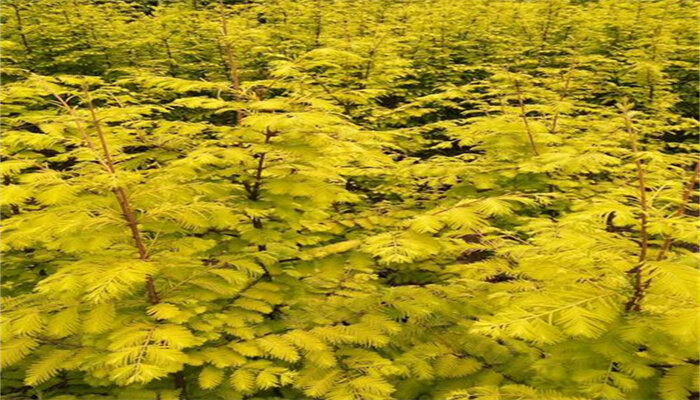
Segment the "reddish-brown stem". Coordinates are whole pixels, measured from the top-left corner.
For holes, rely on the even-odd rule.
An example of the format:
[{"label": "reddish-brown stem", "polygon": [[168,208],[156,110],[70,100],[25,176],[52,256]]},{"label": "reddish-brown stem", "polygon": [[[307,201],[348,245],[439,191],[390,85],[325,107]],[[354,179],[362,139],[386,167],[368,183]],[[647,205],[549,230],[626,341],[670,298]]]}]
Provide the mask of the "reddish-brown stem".
[{"label": "reddish-brown stem", "polygon": [[546,45],[550,28],[551,28],[553,12],[553,5],[551,0],[548,2],[547,9],[547,17],[545,25],[542,33],[541,42],[542,42],[541,46],[543,49]]},{"label": "reddish-brown stem", "polygon": [[636,135],[629,114],[628,110],[624,110],[625,128],[629,136],[635,162],[638,189],[640,206],[640,251],[637,264],[634,268],[628,271],[634,275],[634,292],[633,296],[626,305],[626,311],[641,311],[641,304],[644,298],[644,285],[642,280],[643,264],[646,262],[648,250],[648,210],[649,210],[646,192],[646,188],[644,162],[639,156],[639,152]]},{"label": "reddish-brown stem", "polygon": [[[562,92],[560,96],[560,101],[567,97],[570,86],[572,76],[576,66],[576,62],[572,62],[566,75],[564,83],[564,87]],[[553,116],[552,125],[550,129],[550,133],[554,134],[556,132],[560,115],[561,114],[558,109]]]},{"label": "reddish-brown stem", "polygon": [[102,147],[103,152],[106,162],[106,166],[109,172],[115,173],[114,163],[106,141],[106,137],[97,117],[96,113],[89,91],[87,87],[85,87],[84,90],[85,97],[89,112],[90,112],[91,120],[93,126],[98,135],[99,140]]},{"label": "reddish-brown stem", "polygon": [[350,116],[350,109],[349,105],[345,102],[341,100],[336,96],[333,93],[326,85],[315,76],[312,73],[310,76],[314,82],[318,84],[329,96],[339,104],[343,106],[345,113],[349,118]]},{"label": "reddish-brown stem", "polygon": [[315,19],[314,38],[314,47],[320,47],[320,38],[322,31],[322,27],[323,17],[322,10],[319,3],[317,1],[315,5],[316,11],[315,16],[314,21]]},{"label": "reddish-brown stem", "polygon": [[[262,181],[262,175],[264,168],[264,164],[266,153],[262,152],[257,154],[258,158],[258,165],[257,165],[254,177],[254,181],[252,185],[246,186],[248,193],[248,198],[254,201],[259,198]],[[262,229],[263,225],[261,219],[258,217],[252,217],[252,223],[255,229]],[[267,128],[265,134],[264,144],[269,144],[271,139],[274,135],[274,132]],[[262,244],[257,246],[260,252],[266,250],[266,246]]]},{"label": "reddish-brown stem", "polygon": [[[117,187],[112,189],[127,224],[130,229],[133,240],[141,260],[147,260],[149,256],[148,251],[144,243],[142,235],[138,226],[138,222],[131,206],[127,195],[123,188]],[[107,143],[106,136],[97,116],[88,88],[84,87],[84,92],[93,127],[98,135],[105,159],[105,164],[108,171],[113,174],[116,173],[113,159]],[[146,286],[149,302],[156,305],[160,300],[151,275],[146,275]]]},{"label": "reddish-brown stem", "polygon": [[23,23],[20,11],[19,6],[15,4],[9,4],[14,9],[15,15],[17,22],[17,29],[23,45],[27,53],[30,54],[33,53],[29,44],[23,28]]},{"label": "reddish-brown stem", "polygon": [[168,60],[169,68],[169,74],[173,77],[177,75],[175,74],[176,66],[177,65],[174,59],[171,48],[170,49],[169,37],[162,39],[163,44],[165,49]]},{"label": "reddish-brown stem", "polygon": [[[219,3],[219,8],[223,38],[222,42],[227,62],[228,70],[232,86],[235,101],[240,101],[241,99],[240,81],[238,63],[233,48],[228,40],[229,31],[228,30],[228,23],[225,12],[222,0]],[[239,109],[236,110],[236,122],[239,126],[244,116],[243,110]]]},{"label": "reddish-brown stem", "polygon": [[[258,158],[258,164],[256,168],[254,178],[254,182],[248,191],[250,200],[257,200],[259,196],[259,192],[261,187],[262,181],[262,174],[264,167],[264,163],[266,155],[265,151],[257,154]],[[265,145],[269,144],[271,139],[274,135],[274,132],[269,129],[266,129],[264,143]]]},{"label": "reddish-brown stem", "polygon": [[374,58],[379,49],[387,34],[380,37],[374,46],[369,51],[367,63],[366,63],[363,75],[363,80],[366,82],[362,85],[366,87],[367,79],[368,81],[373,66]]},{"label": "reddish-brown stem", "polygon": [[[700,163],[696,163],[694,170],[686,186],[685,186],[679,206],[673,216],[675,217],[679,217],[684,215],[691,193],[700,174]],[[673,243],[673,240],[670,236],[665,238],[661,248],[657,256],[656,261],[661,261],[665,258]],[[643,287],[645,291],[651,284],[652,279],[650,278],[644,282]],[[650,275],[654,272],[653,271],[650,271]]]},{"label": "reddish-brown stem", "polygon": [[[681,201],[678,208],[674,214],[675,217],[679,217],[685,215],[686,207],[690,198],[693,188],[700,175],[700,162],[696,164],[694,170],[684,189],[682,196]],[[670,249],[672,245],[673,241],[672,237],[668,236],[665,240],[657,257],[657,261],[663,260]]]},{"label": "reddish-brown stem", "polygon": [[520,109],[520,115],[522,119],[525,126],[527,135],[534,154],[539,155],[534,139],[533,133],[526,115],[526,110],[519,81],[516,78],[515,83],[515,87],[518,101]]},{"label": "reddish-brown stem", "polygon": [[174,387],[180,391],[179,396],[179,400],[185,400],[188,398],[187,387],[187,382],[183,371],[178,371],[173,375],[174,381]]},{"label": "reddish-brown stem", "polygon": [[74,108],[69,105],[61,96],[56,93],[52,91],[52,95],[56,98],[61,105],[69,114],[73,119],[77,129],[81,137],[86,143],[89,149],[94,153],[97,160],[106,170],[110,170],[108,166],[102,158],[97,149],[95,145],[90,138],[85,128],[82,124],[81,120],[76,113]]}]

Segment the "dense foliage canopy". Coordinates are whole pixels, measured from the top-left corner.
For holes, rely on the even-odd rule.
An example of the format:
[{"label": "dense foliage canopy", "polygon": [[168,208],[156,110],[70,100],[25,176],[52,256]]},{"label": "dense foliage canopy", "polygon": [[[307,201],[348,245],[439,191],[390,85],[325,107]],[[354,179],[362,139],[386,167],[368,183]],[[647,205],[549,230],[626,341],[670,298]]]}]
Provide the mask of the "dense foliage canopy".
[{"label": "dense foliage canopy", "polygon": [[688,399],[698,395],[699,294],[698,251],[698,1],[691,0],[250,0],[4,0],[2,6],[2,399],[83,400],[231,400],[235,399],[424,400]]}]

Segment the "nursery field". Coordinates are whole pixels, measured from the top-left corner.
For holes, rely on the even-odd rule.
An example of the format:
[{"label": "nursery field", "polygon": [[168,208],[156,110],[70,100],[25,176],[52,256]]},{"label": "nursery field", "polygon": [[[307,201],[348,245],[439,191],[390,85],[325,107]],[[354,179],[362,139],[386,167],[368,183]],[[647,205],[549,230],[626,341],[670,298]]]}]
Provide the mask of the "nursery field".
[{"label": "nursery field", "polygon": [[2,400],[263,400],[688,400],[700,397],[699,117],[698,26],[699,1],[681,0],[3,0],[2,7],[0,196],[2,269],[1,334]]}]

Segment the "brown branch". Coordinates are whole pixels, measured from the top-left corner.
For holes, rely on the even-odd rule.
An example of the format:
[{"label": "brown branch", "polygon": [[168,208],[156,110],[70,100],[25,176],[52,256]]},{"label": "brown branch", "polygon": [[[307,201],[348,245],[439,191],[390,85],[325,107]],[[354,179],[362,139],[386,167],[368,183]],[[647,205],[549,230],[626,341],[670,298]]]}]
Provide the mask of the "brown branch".
[{"label": "brown branch", "polygon": [[[700,175],[700,161],[695,166],[694,170],[684,189],[682,196],[681,202],[678,208],[674,214],[674,217],[680,217],[684,215],[686,210],[687,205],[691,195],[693,189],[697,180]],[[673,241],[672,237],[668,236],[665,240],[659,253],[657,257],[657,261],[663,260],[670,249],[672,245]]]},{"label": "brown branch", "polygon": [[[141,232],[138,226],[138,222],[129,201],[128,197],[123,188],[119,187],[112,189],[122,212],[124,218],[131,232],[132,238],[137,249],[141,260],[147,260],[149,257],[148,251],[144,243]],[[86,85],[84,89],[85,100],[90,113],[91,122],[98,135],[106,161],[105,164],[110,173],[115,174],[116,170],[114,164],[106,139],[106,135],[97,117],[90,93]],[[146,275],[146,286],[149,302],[156,305],[160,300],[151,275]]]},{"label": "brown branch", "polygon": [[[223,38],[222,43],[224,48],[224,52],[227,60],[228,70],[232,86],[235,101],[241,101],[241,93],[239,73],[238,63],[233,48],[227,39],[229,34],[228,28],[228,24],[222,0],[219,0],[219,9],[221,22],[221,26]],[[243,110],[237,108],[236,113],[236,122],[239,126],[244,116]]]},{"label": "brown branch", "polygon": [[168,60],[169,68],[169,74],[174,77],[176,76],[175,72],[176,68],[176,63],[173,56],[172,51],[170,47],[169,40],[168,42],[169,37],[162,39]]},{"label": "brown branch", "polygon": [[322,31],[323,15],[321,6],[317,0],[314,8],[316,8],[316,12],[314,16],[315,25],[314,32],[314,47],[316,48],[320,47],[320,38]]},{"label": "brown branch", "polygon": [[[262,183],[262,176],[266,154],[265,152],[257,153],[258,159],[258,164],[255,171],[254,180],[253,184],[243,185],[248,193],[249,200],[254,201],[258,200]],[[275,132],[266,127],[264,144],[266,145],[270,143],[271,139],[275,134]],[[258,217],[252,217],[252,223],[255,229],[262,229],[263,225],[261,219]],[[258,251],[266,251],[266,246],[262,244],[258,245]]]},{"label": "brown branch", "polygon": [[634,292],[633,296],[625,306],[626,311],[641,311],[641,303],[644,299],[645,291],[644,285],[642,279],[642,268],[647,259],[648,247],[648,211],[649,207],[646,192],[646,188],[644,164],[643,160],[639,156],[639,152],[636,135],[629,115],[629,111],[625,108],[624,113],[625,128],[630,138],[630,142],[635,160],[640,207],[641,208],[640,219],[640,250],[637,265],[628,272],[634,274]]},{"label": "brown branch", "polygon": [[9,4],[14,10],[17,21],[17,27],[19,35],[24,46],[28,54],[32,54],[32,50],[28,42],[28,40],[24,32],[22,19],[19,7],[15,4]]},{"label": "brown branch", "polygon": [[[249,195],[249,199],[254,201],[258,199],[260,190],[262,183],[262,173],[264,169],[264,163],[266,155],[265,151],[257,154],[258,158],[258,164],[255,172],[253,185],[247,188]],[[266,129],[264,143],[266,145],[270,143],[271,139],[276,133],[267,128]]]},{"label": "brown branch", "polygon": [[[678,208],[674,214],[675,217],[683,216],[693,188],[700,174],[700,163],[696,163],[696,165],[690,179],[686,185],[683,192],[681,202]],[[668,236],[664,241],[660,251],[657,256],[656,261],[661,261],[665,258],[673,243],[672,237]],[[643,286],[644,290],[648,289],[652,281],[651,277],[644,282]],[[650,274],[654,271],[653,269]]]},{"label": "brown branch", "polygon": [[[572,76],[576,66],[578,65],[575,61],[571,63],[565,78],[563,91],[560,95],[560,101],[566,98],[568,94],[570,86]],[[557,110],[554,116],[552,121],[552,125],[550,129],[550,134],[555,134],[557,129],[558,122],[561,112]]]},{"label": "brown branch", "polygon": [[61,107],[65,109],[73,119],[77,129],[81,137],[86,143],[89,149],[94,153],[98,161],[105,169],[109,170],[108,166],[102,158],[99,153],[95,145],[90,138],[85,128],[82,124],[82,120],[80,118],[77,114],[74,108],[68,104],[66,100],[62,98],[59,94],[55,92],[47,85],[46,87],[51,93],[58,101]]},{"label": "brown branch", "polygon": [[543,29],[541,40],[542,44],[541,43],[541,48],[544,48],[548,39],[549,30],[550,30],[552,22],[553,12],[553,5],[551,0],[548,2],[547,9],[547,17],[546,22]]},{"label": "brown branch", "polygon": [[182,370],[175,373],[173,377],[175,390],[179,390],[179,400],[186,400],[188,397],[187,387],[187,383],[184,372]]},{"label": "brown branch", "polygon": [[[114,164],[106,139],[106,136],[100,124],[87,86],[84,87],[85,100],[89,110],[92,124],[98,135],[103,152],[104,158],[100,157],[99,153],[93,141],[91,140],[87,131],[83,125],[81,119],[77,114],[74,108],[48,85],[45,85],[47,90],[57,99],[59,103],[72,117],[81,136],[88,146],[96,155],[100,164],[110,173],[115,174],[116,170]],[[137,220],[129,203],[128,198],[122,187],[111,189],[116,198],[126,222],[130,229],[135,246],[137,248],[140,260],[147,260],[149,255],[146,247],[143,241]],[[156,305],[160,300],[151,275],[146,275],[146,288],[148,295],[149,302]]]},{"label": "brown branch", "polygon": [[319,85],[329,96],[344,108],[345,113],[349,118],[350,116],[350,109],[349,104],[341,100],[321,81],[315,76],[315,75],[311,74],[309,76],[311,77],[313,81]]},{"label": "brown branch", "polygon": [[519,81],[516,79],[514,82],[518,101],[521,113],[520,115],[524,123],[529,141],[532,148],[534,154],[538,157],[539,153],[534,140],[533,133],[529,124],[529,121],[526,115],[526,111],[524,102],[522,97],[522,93]]},{"label": "brown branch", "polygon": [[380,37],[376,43],[369,52],[368,57],[367,63],[366,63],[362,79],[364,80],[363,86],[366,86],[367,81],[370,75],[372,67],[373,67],[374,57],[378,51],[381,45],[388,34],[388,32]]}]

